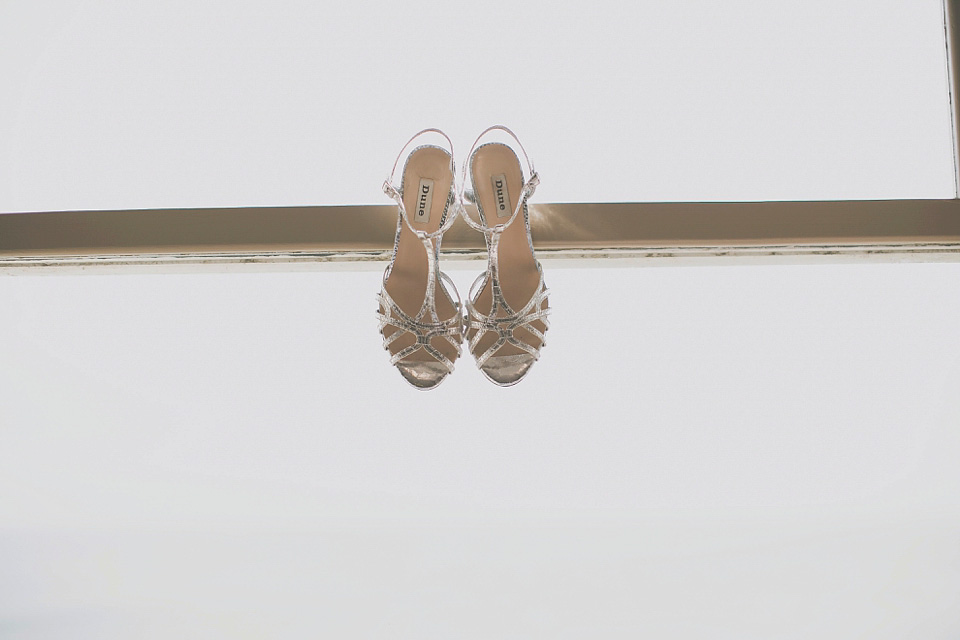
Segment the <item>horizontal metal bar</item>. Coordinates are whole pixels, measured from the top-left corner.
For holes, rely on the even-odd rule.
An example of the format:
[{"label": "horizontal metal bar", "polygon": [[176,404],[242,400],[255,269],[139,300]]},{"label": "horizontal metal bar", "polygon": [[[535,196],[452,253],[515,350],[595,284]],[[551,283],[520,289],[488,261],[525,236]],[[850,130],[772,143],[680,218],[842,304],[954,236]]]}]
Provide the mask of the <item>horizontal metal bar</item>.
[{"label": "horizontal metal bar", "polygon": [[[927,262],[960,262],[960,243],[905,243],[882,245],[779,245],[742,247],[653,247],[646,249],[538,250],[537,257],[556,266],[590,267],[607,266],[706,266],[756,264],[789,264]],[[389,252],[327,252],[293,251],[255,254],[205,253],[37,257],[9,259],[0,258],[0,273],[8,275],[47,275],[181,273],[256,271],[374,270],[381,270]],[[465,250],[445,252],[443,270],[478,269],[471,262],[486,259],[486,251]]]},{"label": "horizontal metal bar", "polygon": [[[638,249],[669,246],[751,246],[781,244],[815,244],[854,245],[914,242],[960,242],[960,200],[880,200],[876,201],[811,201],[723,203],[621,203],[543,204],[530,206],[532,231],[537,248],[573,250],[602,249]],[[312,206],[202,209],[173,209],[18,213],[0,215],[0,258],[48,256],[175,254],[198,252],[260,253],[282,251],[343,252],[381,252],[390,250],[398,217],[394,206]],[[445,251],[482,250],[483,237],[459,221],[443,238]]]}]

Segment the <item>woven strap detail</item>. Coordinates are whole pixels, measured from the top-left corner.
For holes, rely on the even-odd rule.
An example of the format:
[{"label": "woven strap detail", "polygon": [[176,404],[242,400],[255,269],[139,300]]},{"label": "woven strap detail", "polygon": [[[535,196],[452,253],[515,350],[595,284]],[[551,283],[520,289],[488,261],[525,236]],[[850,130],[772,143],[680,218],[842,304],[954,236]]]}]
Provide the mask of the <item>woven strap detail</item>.
[{"label": "woven strap detail", "polygon": [[[396,364],[421,349],[444,365],[451,373],[454,369],[454,363],[431,344],[432,339],[438,337],[445,339],[454,347],[458,357],[461,353],[463,322],[461,314],[462,305],[459,296],[454,315],[449,320],[439,320],[432,296],[427,296],[417,316],[412,317],[401,309],[383,287],[377,297],[383,313],[378,310],[379,330],[384,337],[383,346],[386,351],[393,342],[406,333],[413,334],[416,339],[415,343],[404,348],[391,356],[390,364]],[[440,273],[441,278],[449,283],[455,294],[456,290],[446,274]],[[388,326],[396,327],[396,331],[387,336],[383,330]]]},{"label": "woven strap detail", "polygon": [[[538,359],[540,350],[546,343],[544,333],[531,324],[539,319],[544,325],[545,329],[550,327],[548,316],[551,309],[543,306],[550,292],[544,285],[542,270],[538,262],[540,277],[536,292],[521,310],[515,312],[506,301],[502,292],[496,270],[489,271],[478,278],[471,290],[466,303],[468,329],[477,331],[470,340],[469,348],[476,358],[477,365],[481,366],[503,346],[509,344],[526,352]],[[477,311],[473,303],[473,290],[479,282],[490,283],[493,303],[489,315]],[[479,343],[488,332],[496,333],[498,339],[482,355],[476,355],[475,350]],[[533,334],[541,342],[537,348],[515,337],[514,332],[516,328],[522,328]]]}]

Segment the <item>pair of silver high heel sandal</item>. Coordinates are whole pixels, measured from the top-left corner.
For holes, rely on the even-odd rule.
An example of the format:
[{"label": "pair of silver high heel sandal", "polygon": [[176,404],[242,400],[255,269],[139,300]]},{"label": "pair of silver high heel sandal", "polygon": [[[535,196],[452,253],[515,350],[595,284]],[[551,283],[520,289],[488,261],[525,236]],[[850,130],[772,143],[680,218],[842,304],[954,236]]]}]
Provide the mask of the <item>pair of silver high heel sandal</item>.
[{"label": "pair of silver high heel sandal", "polygon": [[[401,375],[417,389],[433,389],[453,371],[464,338],[482,374],[499,386],[509,386],[525,378],[545,343],[549,310],[542,269],[535,257],[531,236],[527,201],[540,181],[517,135],[499,124],[482,132],[472,146],[457,189],[451,139],[438,129],[426,129],[413,136],[401,150],[382,189],[399,204],[399,217],[391,262],[385,270],[379,300],[378,318],[384,346]],[[473,285],[464,306],[451,279],[439,270],[439,252],[443,235],[460,215],[470,226],[484,234],[488,253],[487,267]],[[408,153],[398,188],[394,183],[397,167],[404,151],[419,137],[429,133],[440,134],[449,145],[449,150],[433,145],[420,145]],[[511,136],[524,156],[529,172],[527,179],[516,153],[508,144],[479,141],[496,129]],[[472,219],[463,201],[476,204],[480,221]],[[468,176],[473,187],[466,188]]]}]

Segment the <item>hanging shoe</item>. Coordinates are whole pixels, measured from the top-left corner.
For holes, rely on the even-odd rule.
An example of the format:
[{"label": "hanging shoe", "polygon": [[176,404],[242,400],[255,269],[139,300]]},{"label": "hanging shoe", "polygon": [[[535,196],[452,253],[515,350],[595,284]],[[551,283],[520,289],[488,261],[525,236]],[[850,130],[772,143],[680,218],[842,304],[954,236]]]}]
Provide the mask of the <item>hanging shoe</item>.
[{"label": "hanging shoe", "polygon": [[[514,133],[504,126],[496,125],[482,132],[471,149],[462,182],[465,189],[468,177],[473,187],[462,196],[477,205],[479,222],[472,219],[464,207],[460,210],[470,226],[484,233],[488,254],[487,268],[472,285],[466,304],[467,314],[466,340],[479,368],[488,379],[500,386],[510,386],[522,380],[539,357],[549,323],[546,288],[540,263],[536,260],[531,236],[527,200],[534,192],[540,180],[528,155]],[[491,142],[477,147],[483,137],[494,130],[504,131],[514,139],[525,158],[530,173],[526,181],[516,153],[506,144]]]},{"label": "hanging shoe", "polygon": [[[453,147],[449,138],[437,129],[426,129],[413,136],[401,150],[383,187],[384,192],[397,202],[399,211],[396,236],[391,260],[384,273],[377,314],[384,347],[391,355],[390,361],[410,384],[421,390],[436,388],[454,369],[454,363],[461,353],[462,331],[462,304],[453,282],[439,270],[438,262],[442,235],[454,222],[460,209],[454,177]],[[450,144],[450,151],[434,145],[418,146],[409,153],[403,168],[399,188],[394,183],[397,166],[403,153],[417,138],[426,133],[438,133]]]}]

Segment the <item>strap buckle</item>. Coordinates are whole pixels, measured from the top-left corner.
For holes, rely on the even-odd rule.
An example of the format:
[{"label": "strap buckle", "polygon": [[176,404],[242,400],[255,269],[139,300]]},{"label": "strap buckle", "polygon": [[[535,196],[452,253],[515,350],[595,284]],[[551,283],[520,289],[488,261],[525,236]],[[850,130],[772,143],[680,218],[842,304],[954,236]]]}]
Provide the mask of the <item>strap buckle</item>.
[{"label": "strap buckle", "polygon": [[383,192],[390,197],[395,199],[399,197],[399,192],[394,186],[389,179],[385,180],[382,186]]}]

